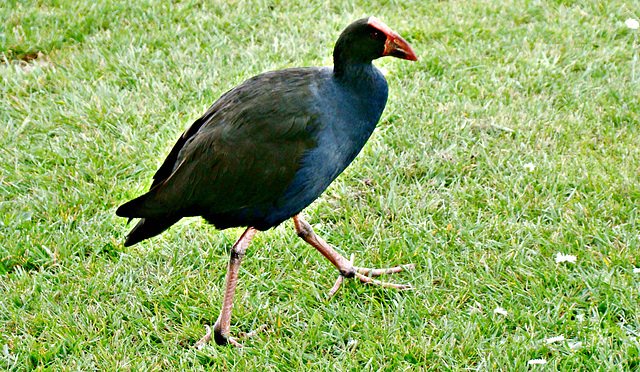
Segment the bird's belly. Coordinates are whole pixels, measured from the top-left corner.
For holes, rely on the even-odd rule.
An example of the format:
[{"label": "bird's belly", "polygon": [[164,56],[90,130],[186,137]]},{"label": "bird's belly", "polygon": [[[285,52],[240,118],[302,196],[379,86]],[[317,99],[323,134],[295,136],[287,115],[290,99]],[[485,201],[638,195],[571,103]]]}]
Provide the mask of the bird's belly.
[{"label": "bird's belly", "polygon": [[328,135],[324,138],[321,137],[317,148],[307,152],[301,161],[301,168],[297,171],[293,180],[284,193],[277,201],[266,216],[265,222],[274,226],[299,213],[321,195],[336,178],[340,175],[359,153],[370,136],[375,124],[368,130],[360,131],[359,136],[348,138],[338,138]]},{"label": "bird's belly", "polygon": [[202,216],[209,222],[219,229],[240,226],[252,226],[259,230],[266,230],[276,226],[299,213],[320,196],[337,176],[345,169],[349,162],[345,162],[348,154],[340,154],[325,148],[317,148],[308,152],[301,161],[301,167],[296,173],[292,181],[282,195],[276,200],[266,201],[259,205],[251,205],[235,210],[222,213],[210,213]]}]

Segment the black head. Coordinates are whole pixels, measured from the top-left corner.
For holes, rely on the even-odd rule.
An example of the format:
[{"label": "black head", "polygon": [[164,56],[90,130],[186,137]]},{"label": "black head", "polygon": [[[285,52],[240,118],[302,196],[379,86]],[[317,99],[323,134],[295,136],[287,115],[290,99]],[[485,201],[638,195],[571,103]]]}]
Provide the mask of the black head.
[{"label": "black head", "polygon": [[414,52],[407,42],[399,35],[375,17],[368,17],[356,21],[349,25],[341,34],[334,48],[334,65],[337,69],[341,64],[358,63],[369,63],[373,60],[387,55],[410,60],[418,60]]}]

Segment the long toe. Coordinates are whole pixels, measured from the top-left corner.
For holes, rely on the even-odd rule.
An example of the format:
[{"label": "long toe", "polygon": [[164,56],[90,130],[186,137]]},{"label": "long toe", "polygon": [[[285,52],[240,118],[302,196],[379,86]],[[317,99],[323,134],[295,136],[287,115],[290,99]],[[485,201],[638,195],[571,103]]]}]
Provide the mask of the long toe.
[{"label": "long toe", "polygon": [[[372,278],[382,275],[398,273],[404,271],[413,269],[417,266],[413,263],[389,268],[378,269],[358,267],[353,267],[355,275],[361,282],[374,285],[378,285],[387,288],[394,288],[400,290],[410,290],[415,288],[410,285],[398,284],[380,281]],[[334,285],[329,291],[328,298],[334,297],[344,280],[344,275],[341,274],[336,281]],[[351,258],[351,262],[353,262],[353,255]]]},{"label": "long toe", "polygon": [[212,337],[212,330],[210,326],[209,325],[205,325],[206,334],[193,346],[198,350],[201,350],[204,346],[206,344],[211,341]]},{"label": "long toe", "polygon": [[392,283],[379,281],[380,280],[372,279],[371,277],[356,273],[356,276],[361,282],[370,284],[377,285],[387,288],[393,288],[401,290],[407,290],[414,289],[411,285],[399,284]]},{"label": "long toe", "polygon": [[354,267],[355,271],[360,274],[371,277],[376,277],[381,275],[385,275],[397,273],[413,269],[416,267],[416,264],[411,263],[403,265],[389,268],[377,269],[358,267]]}]

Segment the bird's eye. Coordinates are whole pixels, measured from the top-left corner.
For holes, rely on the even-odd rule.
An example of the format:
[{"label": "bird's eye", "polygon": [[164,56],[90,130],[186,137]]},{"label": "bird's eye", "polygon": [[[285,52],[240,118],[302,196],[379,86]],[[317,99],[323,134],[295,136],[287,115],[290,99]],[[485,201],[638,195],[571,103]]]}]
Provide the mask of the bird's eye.
[{"label": "bird's eye", "polygon": [[372,31],[370,35],[372,39],[378,39],[380,36],[380,32],[376,31]]}]

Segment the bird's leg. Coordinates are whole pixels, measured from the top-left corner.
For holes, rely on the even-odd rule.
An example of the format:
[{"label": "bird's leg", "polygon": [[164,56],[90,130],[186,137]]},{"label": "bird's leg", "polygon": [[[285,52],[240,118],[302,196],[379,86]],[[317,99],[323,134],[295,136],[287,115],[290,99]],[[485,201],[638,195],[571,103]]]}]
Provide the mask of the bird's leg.
[{"label": "bird's leg", "polygon": [[[222,307],[220,314],[213,328],[213,338],[218,345],[224,345],[230,343],[238,347],[242,347],[235,338],[229,337],[230,333],[230,323],[233,306],[233,301],[241,262],[247,248],[257,231],[254,227],[248,227],[245,231],[232,247],[229,261]],[[212,335],[211,328],[207,327],[207,332],[205,336],[196,343],[195,347],[199,349],[206,343],[212,339]]]},{"label": "bird's leg", "polygon": [[402,289],[412,289],[411,285],[405,285],[383,282],[370,278],[384,274],[390,274],[414,268],[415,264],[409,264],[390,268],[380,269],[373,269],[353,266],[353,255],[351,261],[347,260],[321,238],[316,235],[309,223],[298,214],[293,219],[296,231],[298,235],[309,244],[317,249],[322,254],[339,270],[340,274],[339,278],[329,292],[329,297],[333,296],[339,288],[344,278],[348,278],[357,277],[361,282],[373,284],[391,288]]}]

